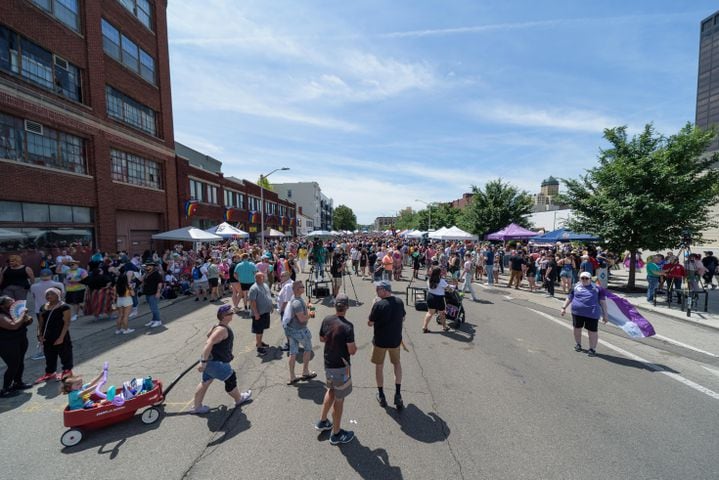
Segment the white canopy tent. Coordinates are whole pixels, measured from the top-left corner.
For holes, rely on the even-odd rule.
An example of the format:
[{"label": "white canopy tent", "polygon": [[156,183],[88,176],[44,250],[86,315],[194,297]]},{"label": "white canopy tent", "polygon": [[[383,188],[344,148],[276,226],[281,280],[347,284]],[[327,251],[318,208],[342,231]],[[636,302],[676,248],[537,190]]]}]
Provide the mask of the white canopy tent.
[{"label": "white canopy tent", "polygon": [[332,232],[324,230],[317,230],[309,232],[304,236],[309,237],[327,238],[333,236]]},{"label": "white canopy tent", "polygon": [[408,232],[405,236],[406,238],[413,239],[418,239],[422,238],[423,235],[427,233],[419,230],[415,230]]},{"label": "white canopy tent", "polygon": [[436,239],[440,240],[442,239],[442,235],[448,230],[446,227],[441,227],[441,228],[433,232],[429,233],[429,235],[428,235],[430,239]]},{"label": "white canopy tent", "polygon": [[264,232],[264,237],[266,237],[277,238],[286,236],[283,232],[273,229],[269,229]]},{"label": "white canopy tent", "polygon": [[222,237],[195,227],[190,226],[153,235],[151,239],[156,240],[180,241],[191,242],[202,242],[206,241],[210,242],[222,240]]},{"label": "white canopy tent", "polygon": [[220,236],[224,238],[248,238],[250,234],[233,226],[226,222],[225,222],[204,231]]},{"label": "white canopy tent", "polygon": [[442,233],[441,240],[466,240],[477,241],[478,237],[462,230],[455,226],[453,226]]}]

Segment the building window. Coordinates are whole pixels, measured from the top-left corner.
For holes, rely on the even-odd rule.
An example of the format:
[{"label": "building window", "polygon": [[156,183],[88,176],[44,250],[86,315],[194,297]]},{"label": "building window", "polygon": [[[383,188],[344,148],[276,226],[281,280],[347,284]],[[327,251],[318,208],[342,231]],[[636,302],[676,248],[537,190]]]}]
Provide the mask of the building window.
[{"label": "building window", "polygon": [[204,200],[204,184],[198,181],[190,179],[190,195],[191,199],[198,200],[196,201],[203,202]]},{"label": "building window", "polygon": [[238,193],[237,196],[238,202],[237,207],[241,209],[244,209],[245,207],[245,195],[241,193]]},{"label": "building window", "polygon": [[152,19],[152,11],[150,2],[147,0],[119,0],[122,5],[140,21],[143,25],[149,29],[152,29],[151,23]]},{"label": "building window", "polygon": [[292,198],[292,191],[293,190],[289,189],[287,191],[287,196],[288,198]]},{"label": "building window", "polygon": [[138,46],[137,43],[131,40],[110,23],[103,18],[101,21],[101,25],[103,37],[103,48],[105,53],[139,75],[149,83],[155,84],[155,60],[150,54]]},{"label": "building window", "polygon": [[217,195],[218,189],[216,186],[208,185],[208,203],[214,204],[218,204],[218,197]]},{"label": "building window", "polygon": [[81,101],[81,88],[80,69],[23,37],[12,30],[0,25],[0,69],[12,74],[18,75],[27,81],[75,101]]},{"label": "building window", "polygon": [[85,158],[84,139],[55,130],[35,122],[30,122],[8,115],[0,113],[0,158],[36,165],[44,166],[82,174],[87,173]]},{"label": "building window", "polygon": [[254,211],[259,211],[260,209],[260,200],[259,198],[250,196],[249,198],[248,196],[248,206],[249,210]]},{"label": "building window", "polygon": [[78,0],[30,0],[36,5],[76,32],[80,32],[80,25]]},{"label": "building window", "polygon": [[106,102],[108,115],[112,118],[139,129],[153,136],[157,136],[157,128],[154,110],[134,100],[118,91],[112,87],[106,85]]},{"label": "building window", "polygon": [[112,167],[112,179],[116,181],[149,188],[162,189],[162,181],[161,168],[160,163],[128,153],[112,149],[111,151]]},{"label": "building window", "polygon": [[224,190],[224,203],[225,207],[233,207],[235,206],[235,202],[234,200],[235,196],[235,192],[228,190]]}]

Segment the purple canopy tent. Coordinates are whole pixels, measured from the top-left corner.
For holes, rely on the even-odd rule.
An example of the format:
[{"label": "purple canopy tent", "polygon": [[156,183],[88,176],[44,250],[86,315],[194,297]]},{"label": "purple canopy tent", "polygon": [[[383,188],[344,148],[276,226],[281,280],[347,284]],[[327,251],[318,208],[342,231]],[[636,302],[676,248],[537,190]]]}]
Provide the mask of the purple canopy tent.
[{"label": "purple canopy tent", "polygon": [[499,241],[516,240],[525,240],[539,235],[540,234],[524,228],[512,222],[510,225],[496,232],[490,234],[486,236],[487,240]]}]

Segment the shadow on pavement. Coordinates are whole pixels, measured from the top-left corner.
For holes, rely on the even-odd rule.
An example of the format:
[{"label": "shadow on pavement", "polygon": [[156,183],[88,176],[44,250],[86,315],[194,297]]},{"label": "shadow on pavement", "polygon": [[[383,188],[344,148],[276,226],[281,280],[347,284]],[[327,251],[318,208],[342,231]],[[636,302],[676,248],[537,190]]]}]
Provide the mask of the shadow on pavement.
[{"label": "shadow on pavement", "polygon": [[274,346],[266,347],[267,353],[263,356],[261,356],[261,363],[264,364],[273,361],[283,359],[284,353],[281,349]]},{"label": "shadow on pavement", "polygon": [[465,343],[469,343],[473,342],[476,332],[475,325],[466,322],[461,325],[459,329],[451,330],[445,332],[441,330],[436,332],[447,338],[460,342]]},{"label": "shadow on pavement", "polygon": [[389,417],[396,421],[405,434],[418,441],[425,443],[443,442],[449,437],[450,430],[446,422],[438,415],[434,412],[425,413],[413,404],[409,404],[400,412],[393,408],[386,408]]},{"label": "shadow on pavement", "polygon": [[322,405],[326,390],[325,384],[318,380],[314,379],[307,381],[302,381],[296,384],[298,397],[302,399],[314,401],[315,404]]},{"label": "shadow on pavement", "polygon": [[37,393],[42,396],[49,400],[58,396],[61,394],[62,382],[58,381],[47,381],[37,388]]},{"label": "shadow on pavement", "polygon": [[385,449],[380,448],[373,450],[361,444],[358,438],[355,437],[350,443],[340,445],[339,449],[346,458],[349,465],[364,479],[384,479],[391,480],[403,478],[400,467],[392,466],[389,461],[388,455]]},{"label": "shadow on pavement", "polygon": [[[208,429],[213,433],[222,432],[222,435],[207,444],[208,447],[219,445],[232,438],[238,434],[249,429],[251,424],[246,415],[238,408],[228,409],[226,405],[221,405],[216,409],[212,409],[207,418],[208,422]],[[247,405],[249,402],[242,405]]]},{"label": "shadow on pavement", "polygon": [[640,369],[652,372],[656,372],[660,370],[673,373],[681,373],[664,365],[652,363],[656,368],[651,368],[645,363],[630,359],[601,353],[597,352],[596,357],[597,357],[618,365]]},{"label": "shadow on pavement", "polygon": [[31,399],[32,393],[25,391],[17,391],[12,393],[6,397],[0,399],[0,414],[5,413],[20,407]]}]

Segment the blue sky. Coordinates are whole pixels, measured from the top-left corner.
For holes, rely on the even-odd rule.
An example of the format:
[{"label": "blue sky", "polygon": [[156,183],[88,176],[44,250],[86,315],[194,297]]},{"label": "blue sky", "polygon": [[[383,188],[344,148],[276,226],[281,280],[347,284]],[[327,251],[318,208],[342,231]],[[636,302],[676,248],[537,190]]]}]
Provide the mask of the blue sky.
[{"label": "blue sky", "polygon": [[417,200],[451,201],[474,186],[498,177],[534,194],[545,177],[575,177],[595,164],[604,127],[627,125],[634,132],[651,120],[661,133],[673,134],[688,121],[694,122],[700,21],[719,7],[712,1],[522,1],[396,0],[376,1],[172,0],[168,8],[173,104],[176,140],[221,160],[225,174],[253,180],[277,167],[288,166],[292,170],[272,175],[272,182],[318,181],[324,193],[353,209],[360,223],[371,223],[376,216],[393,214],[405,207],[424,208]]}]

